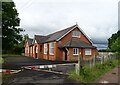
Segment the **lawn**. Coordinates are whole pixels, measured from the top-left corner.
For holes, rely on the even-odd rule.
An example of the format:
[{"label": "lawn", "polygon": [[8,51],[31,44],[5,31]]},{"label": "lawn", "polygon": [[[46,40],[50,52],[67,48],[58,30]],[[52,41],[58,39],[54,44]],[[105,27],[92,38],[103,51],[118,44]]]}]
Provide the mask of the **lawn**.
[{"label": "lawn", "polygon": [[95,81],[96,80],[101,76],[105,74],[107,72],[113,69],[117,66],[118,66],[118,60],[110,60],[106,61],[106,62],[102,64],[98,63],[93,67],[92,68],[91,70],[89,67],[90,66],[84,66],[81,70],[80,76],[77,75],[75,71],[71,72],[71,74],[69,76],[70,79],[74,79],[81,82],[86,83],[94,83]]},{"label": "lawn", "polygon": [[1,55],[0,56],[22,56],[18,54],[3,54]]}]

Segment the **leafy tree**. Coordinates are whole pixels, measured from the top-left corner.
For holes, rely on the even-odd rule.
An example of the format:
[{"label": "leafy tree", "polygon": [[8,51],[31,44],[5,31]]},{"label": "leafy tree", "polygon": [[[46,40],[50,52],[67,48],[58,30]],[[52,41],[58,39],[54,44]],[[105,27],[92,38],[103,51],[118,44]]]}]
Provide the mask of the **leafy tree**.
[{"label": "leafy tree", "polygon": [[18,44],[14,44],[13,52],[14,51],[17,53],[24,53],[25,51],[24,47],[25,45],[26,40],[29,38],[28,34],[22,36],[22,41]]},{"label": "leafy tree", "polygon": [[14,45],[17,44],[21,41],[22,41],[22,34],[21,36],[20,32],[25,31],[21,28],[18,28],[18,27],[20,23],[20,18],[18,17],[18,13],[16,7],[15,9],[15,5],[14,2],[2,2],[2,49],[5,50],[14,50],[12,49],[16,46]]},{"label": "leafy tree", "polygon": [[120,31],[116,32],[118,33],[112,34],[112,35],[108,40],[108,45],[109,49],[112,49],[110,50],[120,52]]},{"label": "leafy tree", "polygon": [[120,38],[119,36],[111,46],[112,50],[115,51],[120,52]]}]

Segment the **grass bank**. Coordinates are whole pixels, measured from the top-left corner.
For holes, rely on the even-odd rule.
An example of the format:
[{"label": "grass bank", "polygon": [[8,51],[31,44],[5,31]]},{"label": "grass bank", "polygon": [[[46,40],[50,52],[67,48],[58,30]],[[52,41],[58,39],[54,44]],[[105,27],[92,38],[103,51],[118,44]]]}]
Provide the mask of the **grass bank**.
[{"label": "grass bank", "polygon": [[93,82],[99,78],[99,77],[103,75],[107,72],[113,69],[117,66],[118,66],[118,60],[109,60],[104,63],[102,64],[99,63],[94,66],[94,68],[93,66],[91,70],[89,67],[90,66],[85,66],[81,69],[80,73],[81,72],[80,76],[77,75],[75,71],[71,72],[71,74],[69,76],[70,79],[74,79],[81,82],[86,83],[95,83]]}]

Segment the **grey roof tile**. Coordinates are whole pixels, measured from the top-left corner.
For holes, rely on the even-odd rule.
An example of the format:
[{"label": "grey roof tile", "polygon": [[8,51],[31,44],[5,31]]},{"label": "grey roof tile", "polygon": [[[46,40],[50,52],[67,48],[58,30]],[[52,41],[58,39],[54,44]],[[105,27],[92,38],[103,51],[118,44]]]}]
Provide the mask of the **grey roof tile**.
[{"label": "grey roof tile", "polygon": [[56,32],[48,35],[46,36],[39,35],[35,35],[35,39],[37,42],[38,43],[42,43],[55,41],[61,37],[66,33],[72,29],[72,28],[76,26],[77,25],[73,25],[73,26],[67,28]]},{"label": "grey roof tile", "polygon": [[33,39],[29,38],[27,40],[29,46],[32,45]]},{"label": "grey roof tile", "polygon": [[37,42],[38,43],[43,43],[49,38],[47,36],[35,35],[35,39]]},{"label": "grey roof tile", "polygon": [[64,46],[61,47],[67,47],[70,48],[68,47],[75,48],[96,48],[96,47],[89,44],[81,40],[73,39],[69,40]]},{"label": "grey roof tile", "polygon": [[58,31],[54,33],[48,35],[48,40],[47,38],[46,42],[55,41],[61,37],[66,33],[69,32],[72,28],[73,30],[73,27],[77,26],[75,25],[72,26],[67,28],[60,31]]}]

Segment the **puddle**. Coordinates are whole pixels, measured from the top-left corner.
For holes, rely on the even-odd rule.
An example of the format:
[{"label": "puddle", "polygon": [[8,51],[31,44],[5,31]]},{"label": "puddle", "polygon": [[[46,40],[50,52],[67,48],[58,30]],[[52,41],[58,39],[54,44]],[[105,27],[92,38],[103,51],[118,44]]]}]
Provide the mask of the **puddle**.
[{"label": "puddle", "polygon": [[101,81],[101,83],[108,83],[110,82],[103,80],[105,81]]},{"label": "puddle", "polygon": [[111,73],[114,75],[116,75],[116,73]]}]

